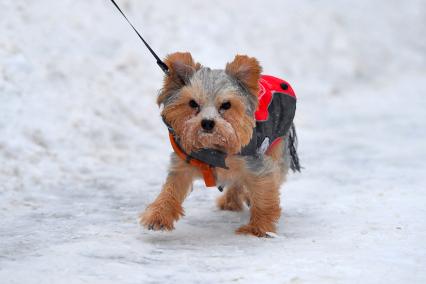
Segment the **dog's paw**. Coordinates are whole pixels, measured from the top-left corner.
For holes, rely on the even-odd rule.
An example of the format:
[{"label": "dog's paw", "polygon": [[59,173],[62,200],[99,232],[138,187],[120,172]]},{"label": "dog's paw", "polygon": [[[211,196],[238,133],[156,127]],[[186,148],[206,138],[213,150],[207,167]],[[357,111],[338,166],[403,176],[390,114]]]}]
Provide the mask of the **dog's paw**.
[{"label": "dog's paw", "polygon": [[145,212],[140,215],[140,224],[146,228],[150,230],[163,230],[170,231],[174,229],[174,219],[170,216],[165,215],[161,211],[150,208],[147,208]]},{"label": "dog's paw", "polygon": [[275,233],[274,231],[270,230],[264,230],[256,226],[254,226],[249,224],[247,225],[241,226],[240,228],[236,230],[237,235],[238,234],[253,235],[257,237],[270,237],[270,233]]},{"label": "dog's paw", "polygon": [[140,215],[140,224],[146,228],[150,230],[163,230],[170,231],[174,229],[174,222],[184,215],[184,211],[182,207],[179,203],[170,201],[166,203],[163,199],[162,206],[155,202],[148,206],[145,212]]},{"label": "dog's paw", "polygon": [[243,206],[242,202],[239,202],[233,199],[227,198],[228,197],[224,194],[217,199],[217,205],[220,210],[238,211],[242,211],[243,210]]}]

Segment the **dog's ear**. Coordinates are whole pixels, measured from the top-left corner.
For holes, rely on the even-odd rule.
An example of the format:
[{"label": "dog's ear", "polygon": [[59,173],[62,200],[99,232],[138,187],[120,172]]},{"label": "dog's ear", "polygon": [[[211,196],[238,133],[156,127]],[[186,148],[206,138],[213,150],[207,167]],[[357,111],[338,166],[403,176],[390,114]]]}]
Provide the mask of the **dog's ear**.
[{"label": "dog's ear", "polygon": [[164,81],[163,88],[159,95],[157,99],[157,104],[161,105],[167,97],[173,94],[184,86],[188,83],[190,79],[197,70],[201,68],[200,64],[195,62],[189,52],[177,52],[169,55],[165,58],[164,62],[168,66],[169,70],[169,74],[165,76]]},{"label": "dog's ear", "polygon": [[230,76],[234,78],[242,85],[252,94],[257,97],[258,89],[258,83],[262,69],[257,59],[253,57],[249,57],[245,55],[236,55],[233,61],[226,64],[225,72]]}]

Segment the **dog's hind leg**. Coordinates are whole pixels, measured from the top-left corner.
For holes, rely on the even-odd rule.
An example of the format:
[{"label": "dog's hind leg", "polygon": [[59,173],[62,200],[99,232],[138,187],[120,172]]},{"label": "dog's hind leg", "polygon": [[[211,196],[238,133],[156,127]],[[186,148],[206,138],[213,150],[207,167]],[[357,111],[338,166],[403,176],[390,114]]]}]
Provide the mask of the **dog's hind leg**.
[{"label": "dog's hind leg", "polygon": [[226,190],[224,194],[217,199],[217,205],[221,210],[238,211],[242,211],[243,209],[243,203],[245,200],[248,204],[248,198],[244,188],[240,185],[233,185],[228,188],[226,188]]}]

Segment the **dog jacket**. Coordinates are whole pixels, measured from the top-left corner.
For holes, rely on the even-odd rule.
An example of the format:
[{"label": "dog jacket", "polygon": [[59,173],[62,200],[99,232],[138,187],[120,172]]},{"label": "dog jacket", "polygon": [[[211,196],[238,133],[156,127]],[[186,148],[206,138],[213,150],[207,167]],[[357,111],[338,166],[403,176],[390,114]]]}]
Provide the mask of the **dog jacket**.
[{"label": "dog jacket", "polygon": [[296,96],[291,86],[284,80],[268,75],[262,75],[259,81],[258,108],[255,113],[256,125],[252,138],[248,145],[242,148],[241,155],[246,156],[260,154],[270,151],[288,132],[292,125],[295,114],[296,106]]},{"label": "dog jacket", "polygon": [[[240,155],[245,156],[258,156],[267,153],[287,135],[288,139],[289,152],[291,157],[291,162],[290,166],[292,170],[300,171],[300,167],[297,155],[296,148],[297,139],[295,129],[293,125],[293,119],[295,115],[296,105],[296,96],[291,86],[284,80],[268,75],[262,75],[259,81],[258,103],[258,107],[255,113],[256,124],[252,138],[248,144],[241,150]],[[182,159],[201,170],[206,186],[209,187],[216,185],[215,175],[213,171],[215,167],[219,167],[227,169],[225,162],[226,154],[217,150],[211,149],[202,149],[199,151],[188,154],[183,151],[176,140],[173,129],[165,122],[169,130],[169,135],[171,144],[176,154]]]}]

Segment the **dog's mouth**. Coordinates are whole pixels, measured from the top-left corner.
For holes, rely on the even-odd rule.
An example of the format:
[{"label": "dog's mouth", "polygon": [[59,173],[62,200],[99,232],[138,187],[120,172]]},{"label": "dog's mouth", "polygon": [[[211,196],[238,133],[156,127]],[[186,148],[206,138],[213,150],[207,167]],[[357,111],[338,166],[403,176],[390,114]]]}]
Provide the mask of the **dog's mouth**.
[{"label": "dog's mouth", "polygon": [[225,149],[226,142],[225,138],[221,135],[216,132],[212,131],[201,131],[199,132],[199,136],[198,138],[199,144],[197,148],[202,149],[212,149],[224,152],[226,152],[226,147]]},{"label": "dog's mouth", "polygon": [[225,146],[224,148],[223,146],[218,144],[213,144],[215,145],[212,145],[211,149],[223,152],[226,152]]},{"label": "dog's mouth", "polygon": [[196,152],[204,150],[212,150],[228,154],[229,155],[236,153],[238,149],[235,149],[238,144],[238,140],[236,139],[236,135],[233,135],[231,126],[225,127],[219,124],[210,131],[206,132],[199,125],[199,123],[187,123],[184,128],[181,132],[180,140],[182,147],[187,153]]}]

